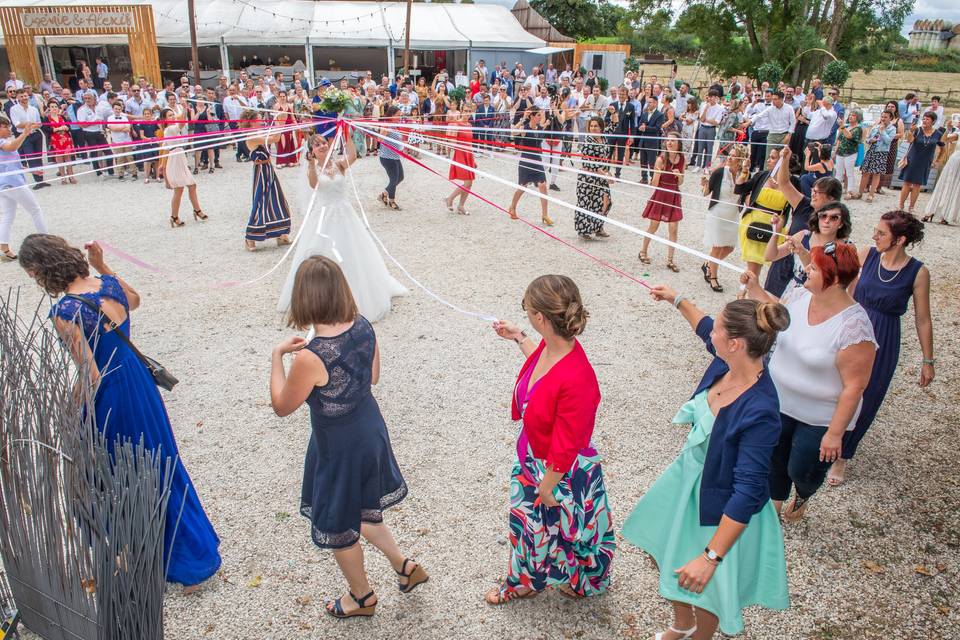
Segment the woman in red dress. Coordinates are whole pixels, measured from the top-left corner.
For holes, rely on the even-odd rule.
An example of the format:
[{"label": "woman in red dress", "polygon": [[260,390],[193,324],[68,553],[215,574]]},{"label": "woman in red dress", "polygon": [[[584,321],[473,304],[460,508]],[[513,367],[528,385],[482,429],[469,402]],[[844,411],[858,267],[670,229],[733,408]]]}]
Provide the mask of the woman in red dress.
[{"label": "woman in red dress", "polygon": [[[476,168],[476,162],[472,151],[474,138],[470,121],[470,113],[465,103],[461,111],[451,110],[448,114],[450,130],[448,134],[453,146],[453,162],[472,168]],[[459,204],[455,212],[462,215],[469,215],[464,206],[466,198],[475,178],[475,173],[469,169],[451,163],[448,176],[449,180],[462,180],[462,187],[456,187],[453,191],[444,201],[449,211],[454,211],[453,203],[459,194]]]},{"label": "woman in red dress", "polygon": [[[668,222],[668,236],[670,241],[677,242],[679,222],[682,218],[682,206],[679,188],[683,181],[685,162],[681,149],[680,136],[675,132],[669,132],[664,141],[664,149],[656,160],[654,174],[651,183],[655,190],[645,207],[642,217],[650,220],[647,234],[655,234],[661,222]],[[650,238],[645,235],[638,259],[644,264],[651,264],[647,254]],[[675,272],[680,272],[673,260],[675,247],[669,246],[667,250],[667,268]]]},{"label": "woman in red dress", "polygon": [[476,70],[474,70],[471,75],[471,80],[469,84],[469,95],[471,102],[475,95],[480,92],[481,88],[481,80],[479,72]]},{"label": "woman in red dress", "polygon": [[[60,105],[54,101],[50,101],[47,108],[47,115],[48,121],[46,125],[50,130],[49,140],[50,144],[49,153],[56,164],[65,163],[71,161],[74,148],[69,131],[69,124],[63,117]],[[77,180],[73,177],[73,168],[71,164],[58,169],[57,175],[61,177],[61,183],[65,184],[68,180],[72,184],[76,184]]]},{"label": "woman in red dress", "polygon": [[[276,165],[280,168],[299,165],[299,155],[296,151],[298,146],[296,132],[290,130],[282,132],[277,143]],[[276,112],[274,123],[275,127],[284,127],[294,124],[296,120],[292,106],[288,101],[286,91],[279,91],[275,108]]]}]

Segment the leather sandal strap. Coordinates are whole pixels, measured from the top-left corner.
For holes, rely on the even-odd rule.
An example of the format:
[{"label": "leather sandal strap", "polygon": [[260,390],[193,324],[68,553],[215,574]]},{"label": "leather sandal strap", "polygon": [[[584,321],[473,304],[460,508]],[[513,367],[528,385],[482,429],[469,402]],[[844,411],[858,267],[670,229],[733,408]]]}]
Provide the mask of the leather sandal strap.
[{"label": "leather sandal strap", "polygon": [[365,602],[374,595],[374,591],[371,591],[361,598],[357,598],[351,591],[350,595],[359,607],[363,608],[366,606]]},{"label": "leather sandal strap", "polygon": [[334,599],[333,608],[333,612],[336,616],[340,617],[344,616],[344,611],[342,607],[341,598]]},{"label": "leather sandal strap", "polygon": [[406,573],[407,564],[413,562],[410,558],[405,558],[402,565],[401,570],[395,572],[399,575],[403,577],[407,577],[408,578],[412,576],[416,568],[413,569],[410,573]]}]

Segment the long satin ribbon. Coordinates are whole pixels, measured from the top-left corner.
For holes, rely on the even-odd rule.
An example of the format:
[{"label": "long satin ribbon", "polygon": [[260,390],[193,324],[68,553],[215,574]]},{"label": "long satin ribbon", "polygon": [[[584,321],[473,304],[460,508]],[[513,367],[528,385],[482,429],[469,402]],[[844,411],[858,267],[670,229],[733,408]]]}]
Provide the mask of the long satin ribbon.
[{"label": "long satin ribbon", "polygon": [[[539,192],[522,185],[517,185],[512,182],[476,168],[436,155],[420,148],[420,152],[433,158],[473,172],[524,192],[603,221],[607,223],[674,248],[709,262],[715,263],[739,274],[745,271],[743,267],[716,258],[700,251],[660,237],[617,220],[613,219]],[[396,144],[407,148],[412,148],[409,144],[392,138],[387,138],[380,134],[361,127],[356,127],[362,131],[387,142],[380,143],[397,150]],[[469,192],[489,204],[494,204],[475,193]],[[565,243],[569,246],[576,249],[585,255],[591,255],[570,244]],[[405,154],[408,159],[417,163],[409,154]],[[492,205],[501,210],[505,210],[498,205]]]}]

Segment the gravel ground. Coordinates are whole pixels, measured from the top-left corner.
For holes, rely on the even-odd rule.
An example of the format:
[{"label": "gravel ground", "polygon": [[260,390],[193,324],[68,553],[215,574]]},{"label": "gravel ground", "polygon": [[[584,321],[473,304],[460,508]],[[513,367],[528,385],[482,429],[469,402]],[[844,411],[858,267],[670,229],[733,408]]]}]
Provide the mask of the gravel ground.
[{"label": "gravel ground", "polygon": [[[217,281],[250,279],[269,269],[282,253],[272,245],[252,254],[243,250],[242,233],[249,209],[251,166],[235,164],[228,152],[222,173],[199,176],[200,198],[211,221],[174,230],[167,225],[170,192],[157,185],[86,181],[77,187],[59,186],[38,193],[51,229],[78,244],[96,237],[175,274],[171,279],[111,258],[111,264],[142,293],[144,305],[134,316],[136,340],[182,380],[174,392],[164,396],[187,467],[222,541],[223,568],[199,594],[185,596],[173,586],[166,600],[167,638],[370,638],[416,633],[420,638],[645,638],[669,624],[668,606],[657,594],[657,572],[644,553],[623,542],[617,552],[609,594],[576,604],[554,594],[496,609],[484,605],[481,594],[502,576],[506,560],[508,481],[518,427],[509,420],[510,391],[522,358],[514,345],[498,340],[486,323],[460,316],[414,289],[376,326],[383,360],[381,382],[376,390],[411,496],[386,517],[405,552],[422,562],[433,579],[409,597],[398,594],[388,562],[373,552],[367,567],[381,602],[372,620],[335,621],[322,614],[322,600],[345,590],[332,556],[312,546],[307,522],[297,514],[303,459],[310,428],[306,409],[279,420],[268,407],[269,350],[287,331],[274,309],[286,267],[250,287],[218,290]],[[958,425],[957,316],[960,281],[954,274],[957,229],[935,225],[915,253],[931,267],[938,378],[927,391],[916,387],[920,357],[911,314],[905,317],[902,363],[880,415],[843,487],[823,490],[812,503],[805,522],[785,529],[792,607],[783,613],[752,609],[746,613],[746,636],[753,638],[960,638],[957,587],[960,493],[953,454]],[[376,158],[361,159],[355,173],[375,230],[407,269],[441,296],[466,307],[519,321],[521,292],[533,277],[548,272],[569,274],[578,282],[592,317],[582,341],[597,371],[604,398],[594,437],[604,457],[611,507],[618,524],[678,452],[686,430],[669,423],[709,362],[701,344],[670,305],[652,303],[644,289],[471,198],[469,217],[454,216],[439,204],[449,185],[410,165],[398,195],[403,212],[388,212],[375,199],[386,180]],[[680,275],[665,270],[663,246],[650,247],[654,263],[644,271],[636,258],[640,239],[614,228],[610,239],[588,243],[576,239],[570,211],[551,206],[558,235],[637,275],[675,286],[713,313],[734,295],[734,276],[727,270],[720,276],[729,293],[715,294],[703,283],[695,257],[679,255]],[[871,205],[854,201],[855,242],[867,242],[878,214],[896,205],[896,190]],[[646,189],[620,186],[611,215],[639,226]],[[705,202],[687,197],[680,241],[700,249]],[[508,202],[511,188],[482,178],[475,189],[500,203]],[[5,264],[3,282],[37,291],[16,264]],[[301,198],[297,170],[279,171],[292,202]],[[516,163],[483,160],[481,167],[513,180]],[[32,229],[22,211],[14,227],[15,245]],[[537,204],[529,195],[521,203],[521,215],[536,220]],[[574,179],[565,177],[559,197],[575,201]],[[690,173],[683,191],[693,193],[697,179]]]}]

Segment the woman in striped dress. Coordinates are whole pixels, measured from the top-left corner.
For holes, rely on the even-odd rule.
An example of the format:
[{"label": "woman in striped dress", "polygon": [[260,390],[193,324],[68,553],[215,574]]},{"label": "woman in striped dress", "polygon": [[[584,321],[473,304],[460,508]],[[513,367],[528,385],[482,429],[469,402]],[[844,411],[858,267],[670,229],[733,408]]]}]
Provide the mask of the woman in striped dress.
[{"label": "woman in striped dress", "polygon": [[[279,246],[290,244],[289,234],[291,225],[289,208],[281,186],[270,160],[269,146],[278,142],[281,134],[265,132],[263,136],[251,138],[246,141],[247,146],[251,151],[250,158],[254,165],[253,195],[251,213],[246,227],[245,246],[248,251],[255,251],[257,247],[256,243],[275,237]],[[245,110],[241,117],[249,128],[260,128],[264,126],[259,114],[256,110]]]}]

